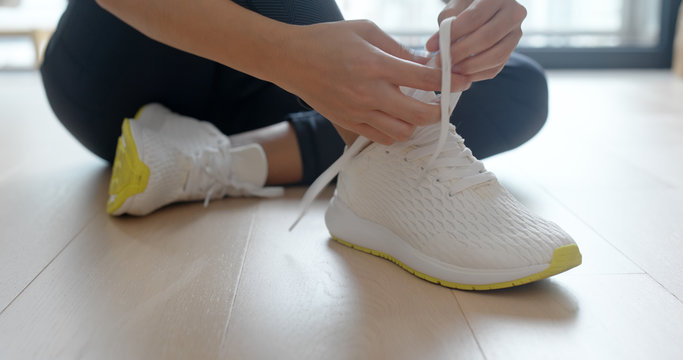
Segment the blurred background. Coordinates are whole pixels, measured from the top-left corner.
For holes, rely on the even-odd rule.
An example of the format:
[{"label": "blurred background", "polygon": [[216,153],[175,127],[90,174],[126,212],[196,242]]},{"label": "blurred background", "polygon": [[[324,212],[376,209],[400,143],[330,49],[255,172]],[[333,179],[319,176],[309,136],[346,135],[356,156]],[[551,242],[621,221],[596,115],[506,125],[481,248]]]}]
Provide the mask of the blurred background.
[{"label": "blurred background", "polygon": [[[528,16],[524,24],[524,37],[520,43],[519,51],[528,54],[549,68],[662,68],[671,66],[677,10],[681,0],[519,0],[528,9]],[[41,51],[66,5],[67,0],[0,0],[0,69],[22,69],[35,67],[40,60]],[[437,28],[436,17],[444,5],[441,0],[337,0],[338,4],[347,19],[370,19],[408,46],[419,48]]]},{"label": "blurred background", "polygon": [[[585,263],[576,271],[521,288],[483,293],[448,291],[413,277],[391,263],[330,242],[322,216],[332,188],[316,203],[295,233],[283,231],[294,217],[303,188],[290,189],[283,199],[234,199],[212,202],[207,210],[199,203],[172,207],[143,218],[113,218],[105,213],[111,167],[82,146],[57,119],[49,104],[37,68],[42,50],[66,5],[66,0],[0,0],[0,359],[150,359],[187,358],[310,359],[387,358],[522,360],[533,359],[683,359],[683,140],[683,80],[670,71],[672,60],[683,77],[683,26],[675,27],[681,0],[519,0],[529,11],[519,49],[548,67],[549,117],[540,133],[521,147],[485,160],[486,167],[533,212],[560,225],[579,242]],[[437,15],[445,5],[439,0],[336,0],[347,19],[369,18],[409,47],[420,48],[437,29]],[[86,98],[73,101],[87,113],[104,111],[108,104],[90,104]],[[523,107],[530,101],[516,93],[509,95]]]},{"label": "blurred background", "polygon": [[[524,34],[518,50],[531,56],[548,68],[585,68],[670,67],[677,10],[681,0],[518,0],[529,11],[523,26]],[[412,47],[421,47],[429,36],[436,30],[436,19],[444,4],[439,0],[337,0],[341,9],[347,19],[366,18],[373,20],[381,27],[398,38],[405,44]]]}]

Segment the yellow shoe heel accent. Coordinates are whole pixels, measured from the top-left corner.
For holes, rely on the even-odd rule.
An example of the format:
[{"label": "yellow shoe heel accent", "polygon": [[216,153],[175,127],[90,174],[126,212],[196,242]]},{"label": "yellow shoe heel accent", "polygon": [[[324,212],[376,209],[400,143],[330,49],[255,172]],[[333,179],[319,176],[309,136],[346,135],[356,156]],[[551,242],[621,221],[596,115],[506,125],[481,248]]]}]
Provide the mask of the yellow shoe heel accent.
[{"label": "yellow shoe heel accent", "polygon": [[130,125],[130,119],[125,119],[122,126],[122,134],[118,141],[109,189],[109,200],[107,204],[107,213],[112,214],[118,210],[129,197],[141,193],[146,189],[150,175],[150,170],[141,160],[133,137]]},{"label": "yellow shoe heel accent", "polygon": [[144,108],[145,110],[145,106],[143,106],[139,108],[134,117],[134,119],[139,119],[143,111]]},{"label": "yellow shoe heel accent", "polygon": [[450,288],[465,290],[487,290],[507,288],[524,284],[547,278],[565,271],[577,266],[581,264],[582,258],[577,245],[573,244],[555,249],[553,255],[550,265],[543,271],[516,280],[491,284],[478,285],[457,283],[441,280],[415,270],[411,268],[392,256],[385,253],[356,245],[332,236],[333,239],[342,244],[351,248],[365,252],[388,260],[398,265],[412,274],[424,280]]}]

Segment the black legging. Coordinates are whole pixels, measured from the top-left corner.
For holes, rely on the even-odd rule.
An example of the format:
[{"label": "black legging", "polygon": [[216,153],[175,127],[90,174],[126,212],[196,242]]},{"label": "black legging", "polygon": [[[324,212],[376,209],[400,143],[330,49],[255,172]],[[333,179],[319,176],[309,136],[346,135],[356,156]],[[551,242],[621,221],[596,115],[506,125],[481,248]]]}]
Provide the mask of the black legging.
[{"label": "black legging", "polygon": [[[302,183],[310,183],[342,153],[344,144],[330,123],[316,112],[307,110],[296,97],[271,83],[257,79],[214,62],[170,47],[150,39],[101,8],[92,0],[71,0],[47,48],[41,72],[46,93],[55,114],[63,124],[83,145],[102,158],[112,162],[123,118],[133,116],[143,104],[158,102],[181,114],[208,121],[228,135],[263,127],[286,120],[292,122],[301,150],[304,172]],[[542,69],[533,61],[521,55],[514,54],[503,70],[495,79],[474,83],[463,95],[451,119],[475,155],[482,158],[517,147],[539,131],[547,118],[547,84]],[[334,0],[236,0],[235,2],[251,10],[279,21],[300,25],[341,20],[342,16]]]}]

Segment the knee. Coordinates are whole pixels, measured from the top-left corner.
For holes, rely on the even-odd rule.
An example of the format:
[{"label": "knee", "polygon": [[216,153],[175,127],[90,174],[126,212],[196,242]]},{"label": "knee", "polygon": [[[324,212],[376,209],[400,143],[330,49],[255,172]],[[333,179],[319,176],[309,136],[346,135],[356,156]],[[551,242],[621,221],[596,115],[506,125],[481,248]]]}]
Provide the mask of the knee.
[{"label": "knee", "polygon": [[512,103],[511,110],[507,116],[505,136],[509,148],[514,148],[526,142],[538,133],[546,123],[548,116],[548,85],[544,70],[537,62],[523,55],[515,53],[499,76],[503,77],[507,84],[514,84],[514,89],[510,89],[507,93]]},{"label": "knee", "polygon": [[548,114],[548,88],[544,71],[536,62],[525,56],[514,53],[500,74],[493,79],[476,83],[464,94],[454,112],[453,120],[459,132],[466,140],[468,146],[478,158],[483,158],[516,148],[537,134],[545,124]]},{"label": "knee", "polygon": [[513,73],[514,80],[519,90],[513,93],[516,102],[521,105],[518,114],[519,119],[515,122],[525,127],[525,141],[532,137],[539,132],[546,122],[548,117],[548,85],[544,70],[539,64],[530,58],[520,54],[513,54],[508,64],[508,71]]},{"label": "knee", "polygon": [[120,125],[120,119],[116,125],[109,121],[103,121],[102,114],[94,114],[84,107],[77,104],[66,94],[62,85],[64,82],[59,79],[57,75],[58,71],[44,62],[41,71],[43,86],[48,102],[56,117],[69,132],[86,148],[99,157],[109,162],[113,162]]}]

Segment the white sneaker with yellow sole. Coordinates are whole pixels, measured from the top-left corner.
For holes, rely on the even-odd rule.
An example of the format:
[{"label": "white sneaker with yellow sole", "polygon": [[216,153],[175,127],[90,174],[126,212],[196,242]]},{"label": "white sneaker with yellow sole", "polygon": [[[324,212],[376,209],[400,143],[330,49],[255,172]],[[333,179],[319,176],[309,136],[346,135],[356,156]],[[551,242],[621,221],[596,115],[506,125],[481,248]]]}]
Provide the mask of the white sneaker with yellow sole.
[{"label": "white sneaker with yellow sole", "polygon": [[150,104],[143,107],[133,119],[125,119],[122,125],[122,134],[118,142],[109,189],[108,213],[115,215],[129,214],[134,215],[145,215],[173,202],[202,200],[207,204],[210,199],[217,199],[227,196],[279,196],[282,192],[281,188],[264,187],[267,174],[267,164],[264,152],[260,145],[255,144],[242,147],[231,148],[229,139],[211,124],[174,113],[159,104]]},{"label": "white sneaker with yellow sole", "polygon": [[[441,102],[441,123],[418,128],[409,141],[388,146],[372,143],[361,136],[342,156],[312,184],[302,200],[302,210],[296,224],[316,196],[335,175],[339,174],[336,190],[325,216],[326,224],[333,238],[344,245],[390,260],[418,277],[451,288],[481,290],[511,287],[549,277],[579,265],[582,258],[577,246],[570,236],[556,225],[533,214],[510,194],[471,152],[449,120],[460,94],[450,92],[450,53],[444,51],[441,55],[442,67],[442,96],[414,89],[402,89],[405,93],[426,102]],[[440,29],[440,48],[450,47],[450,19],[445,19]]]}]

